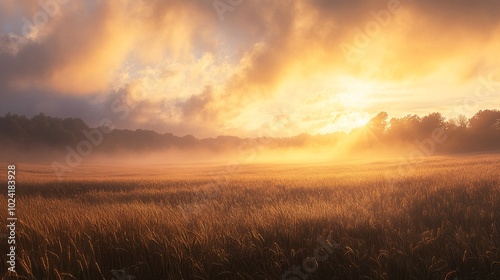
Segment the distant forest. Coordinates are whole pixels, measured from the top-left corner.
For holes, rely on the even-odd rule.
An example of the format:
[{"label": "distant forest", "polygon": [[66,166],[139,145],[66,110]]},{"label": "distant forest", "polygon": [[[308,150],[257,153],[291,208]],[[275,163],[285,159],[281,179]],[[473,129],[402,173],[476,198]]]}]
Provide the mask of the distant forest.
[{"label": "distant forest", "polygon": [[355,151],[361,151],[380,148],[389,149],[393,147],[413,145],[430,145],[428,141],[435,141],[438,145],[434,145],[437,153],[476,152],[483,151],[500,150],[500,110],[481,110],[469,119],[463,115],[447,120],[439,113],[432,113],[422,117],[415,115],[409,115],[399,118],[390,118],[386,112],[381,112],[370,120],[365,127],[357,128],[348,133],[341,132],[321,135],[311,135],[304,133],[293,137],[273,138],[265,135],[255,138],[242,138],[231,136],[221,136],[214,138],[198,139],[191,135],[180,137],[169,133],[161,134],[154,131],[144,130],[111,129],[104,127],[92,128],[79,118],[58,118],[47,116],[41,113],[31,118],[8,113],[4,117],[0,117],[0,142],[2,149],[6,147],[26,150],[42,148],[74,146],[84,140],[93,142],[99,151],[106,152],[129,151],[150,151],[173,148],[178,149],[193,149],[200,148],[216,151],[229,151],[233,149],[241,149],[252,148],[256,146],[268,148],[291,148],[326,147],[348,142],[348,149]]}]

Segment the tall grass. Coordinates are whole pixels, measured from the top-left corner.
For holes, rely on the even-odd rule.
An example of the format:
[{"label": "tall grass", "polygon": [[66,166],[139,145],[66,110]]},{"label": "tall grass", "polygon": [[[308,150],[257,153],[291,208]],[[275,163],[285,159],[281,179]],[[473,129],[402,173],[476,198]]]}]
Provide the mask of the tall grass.
[{"label": "tall grass", "polygon": [[[17,233],[18,252],[17,276],[5,274],[2,279],[117,279],[116,270],[139,279],[281,279],[285,271],[302,264],[303,260],[314,255],[318,237],[331,234],[331,239],[340,244],[314,272],[307,274],[308,279],[500,279],[500,236],[499,232],[500,200],[500,156],[480,156],[465,158],[434,158],[420,164],[403,176],[394,173],[398,163],[387,162],[334,165],[241,165],[238,172],[224,174],[224,179],[216,181],[209,175],[225,167],[200,167],[186,168],[158,166],[145,168],[114,169],[95,166],[82,167],[72,178],[61,182],[53,180],[46,166],[18,165],[18,224]],[[0,205],[6,205],[6,197],[2,193]],[[1,220],[6,221],[5,211],[0,211]],[[285,279],[302,279],[295,274]],[[1,262],[5,264],[6,256],[2,253]]]}]

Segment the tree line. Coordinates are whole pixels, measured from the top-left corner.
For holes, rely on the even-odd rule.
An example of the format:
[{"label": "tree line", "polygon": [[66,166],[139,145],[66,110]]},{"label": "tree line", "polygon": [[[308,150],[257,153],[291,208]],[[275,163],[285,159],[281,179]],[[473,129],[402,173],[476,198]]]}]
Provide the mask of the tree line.
[{"label": "tree line", "polygon": [[368,122],[367,126],[373,133],[380,142],[393,144],[415,142],[415,141],[427,138],[436,133],[440,133],[444,136],[444,140],[441,146],[441,152],[466,152],[483,151],[500,149],[500,110],[480,110],[469,119],[464,115],[460,115],[454,118],[448,120],[437,112],[431,113],[423,117],[411,114],[400,118],[389,118],[386,112],[379,113]]},{"label": "tree line", "polygon": [[[348,148],[354,151],[362,151],[368,149],[388,148],[416,143],[437,133],[445,136],[445,141],[439,146],[439,152],[447,153],[454,152],[466,152],[500,150],[500,110],[481,110],[470,118],[462,115],[447,120],[438,112],[431,113],[425,116],[409,115],[398,118],[390,118],[386,112],[381,112],[375,116],[363,127],[354,129],[349,133],[340,132],[323,135],[312,135],[305,133],[292,137],[274,138],[265,136],[254,138],[242,138],[231,136],[221,136],[214,138],[198,139],[191,135],[179,137],[169,133],[162,134],[149,130],[142,130],[114,129],[107,134],[97,149],[106,152],[114,152],[123,150],[138,151],[172,148],[184,149],[203,148],[215,151],[228,151],[232,149],[240,149],[260,147],[273,148],[327,147],[336,145],[341,141],[350,140],[351,144]],[[7,113],[4,117],[0,117],[0,142],[3,147],[11,147],[26,150],[44,147],[63,148],[68,145],[75,145],[86,137],[85,131],[93,130],[84,121],[78,118],[59,118],[47,116],[41,113],[31,118],[14,114]],[[361,138],[361,134],[366,136]]]}]

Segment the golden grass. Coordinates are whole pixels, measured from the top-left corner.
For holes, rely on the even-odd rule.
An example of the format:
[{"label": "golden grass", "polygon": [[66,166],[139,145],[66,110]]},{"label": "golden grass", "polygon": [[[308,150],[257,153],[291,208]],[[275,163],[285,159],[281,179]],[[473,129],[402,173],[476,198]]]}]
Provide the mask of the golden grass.
[{"label": "golden grass", "polygon": [[[101,166],[83,166],[77,169],[70,179],[61,182],[52,179],[50,167],[33,165],[18,165],[17,190],[19,224],[17,229],[18,255],[18,277],[5,275],[2,279],[117,279],[111,270],[122,270],[138,279],[282,279],[284,272],[295,266],[301,266],[303,260],[314,255],[318,237],[331,233],[332,240],[342,244],[306,279],[455,279],[500,279],[500,236],[499,232],[500,156],[473,156],[467,157],[435,157],[417,165],[404,176],[393,174],[399,163],[388,161],[383,162],[309,165],[241,165],[236,171],[224,166],[153,166],[112,168]],[[0,205],[6,205],[6,197],[2,193]],[[5,211],[0,211],[0,219],[6,220]],[[296,275],[283,279],[302,279]],[[1,262],[5,264],[6,256],[2,253]]]}]

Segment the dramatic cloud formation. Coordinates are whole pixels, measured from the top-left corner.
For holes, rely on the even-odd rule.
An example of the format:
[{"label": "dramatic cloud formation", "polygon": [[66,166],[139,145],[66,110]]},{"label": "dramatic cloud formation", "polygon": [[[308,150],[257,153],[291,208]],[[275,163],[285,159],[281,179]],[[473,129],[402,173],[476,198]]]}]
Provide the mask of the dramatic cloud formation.
[{"label": "dramatic cloud formation", "polygon": [[142,1],[57,0],[27,1],[6,0],[0,3],[0,113],[10,112],[31,115],[41,112],[60,117],[79,117],[96,126],[102,118],[112,118],[119,128],[145,128],[204,137],[221,134],[256,135],[277,118],[287,117],[287,125],[275,131],[278,135],[294,135],[302,132],[321,133],[350,129],[363,123],[383,109],[394,116],[435,111],[458,115],[462,113],[469,115],[482,108],[498,108],[500,104],[499,84],[500,54],[500,2],[491,0],[477,2],[464,0],[388,0],[384,1],[342,0],[301,0],[297,1],[229,0],[203,1],[198,0]]}]

